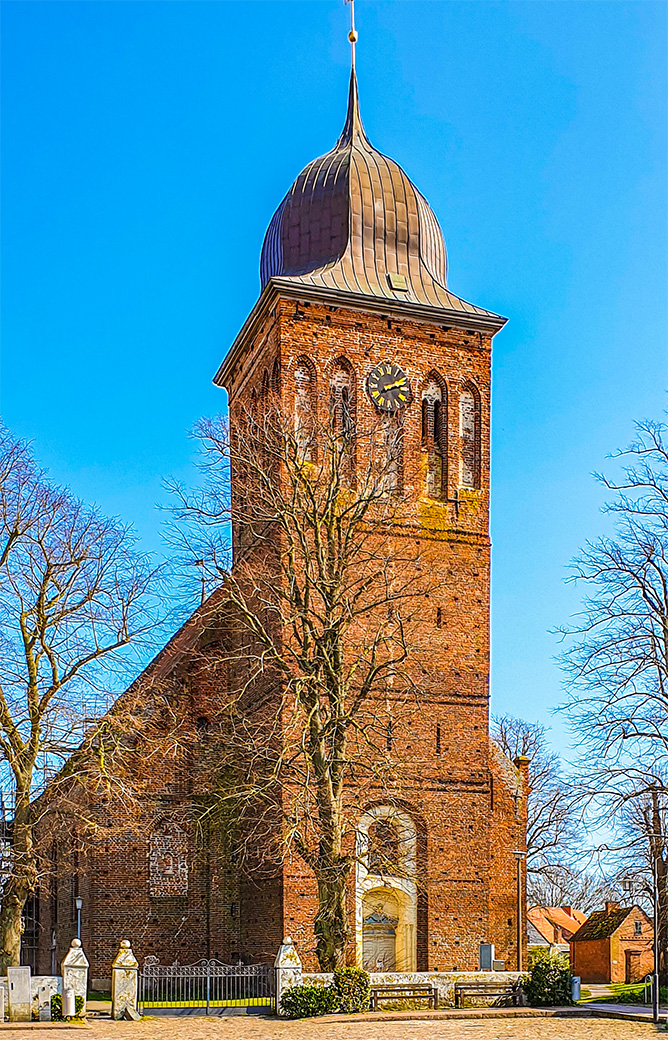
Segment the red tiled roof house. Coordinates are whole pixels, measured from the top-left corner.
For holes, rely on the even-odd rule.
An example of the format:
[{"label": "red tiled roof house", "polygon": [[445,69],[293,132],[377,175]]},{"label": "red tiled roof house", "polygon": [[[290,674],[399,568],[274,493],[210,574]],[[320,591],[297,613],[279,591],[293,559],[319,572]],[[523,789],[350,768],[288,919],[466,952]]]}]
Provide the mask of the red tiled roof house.
[{"label": "red tiled roof house", "polygon": [[531,907],[527,912],[527,924],[529,948],[552,947],[557,946],[560,952],[569,953],[569,940],[587,919],[586,914],[569,906],[558,907]]},{"label": "red tiled roof house", "polygon": [[653,928],[651,920],[640,907],[621,907],[617,902],[606,902],[604,910],[595,911],[571,938],[570,947],[571,971],[585,983],[636,983],[653,970]]}]

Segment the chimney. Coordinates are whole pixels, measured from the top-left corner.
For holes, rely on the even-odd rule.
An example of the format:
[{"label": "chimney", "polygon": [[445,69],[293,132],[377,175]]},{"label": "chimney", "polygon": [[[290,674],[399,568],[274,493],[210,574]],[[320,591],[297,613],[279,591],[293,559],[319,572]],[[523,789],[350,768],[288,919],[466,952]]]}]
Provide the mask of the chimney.
[{"label": "chimney", "polygon": [[605,901],[605,910],[606,916],[617,910],[619,910],[620,906],[619,902],[615,901]]}]

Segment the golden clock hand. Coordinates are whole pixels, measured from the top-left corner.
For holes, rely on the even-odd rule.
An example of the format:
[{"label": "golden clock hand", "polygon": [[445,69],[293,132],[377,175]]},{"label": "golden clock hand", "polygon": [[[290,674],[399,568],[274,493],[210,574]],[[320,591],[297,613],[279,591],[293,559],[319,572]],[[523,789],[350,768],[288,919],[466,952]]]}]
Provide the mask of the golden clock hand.
[{"label": "golden clock hand", "polygon": [[385,393],[389,390],[403,386],[405,382],[403,378],[383,388]]}]

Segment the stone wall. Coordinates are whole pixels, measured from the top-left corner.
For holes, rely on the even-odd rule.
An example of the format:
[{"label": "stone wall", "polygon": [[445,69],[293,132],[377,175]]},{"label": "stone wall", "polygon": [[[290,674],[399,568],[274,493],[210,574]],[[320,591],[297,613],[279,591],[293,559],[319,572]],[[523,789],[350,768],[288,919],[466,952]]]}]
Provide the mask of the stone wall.
[{"label": "stone wall", "polygon": [[[521,976],[519,972],[425,972],[403,973],[370,973],[371,985],[412,984],[432,984],[438,989],[438,1001],[440,1007],[455,1007],[455,986],[457,982],[507,983],[509,985]],[[307,973],[303,974],[303,984],[328,985],[333,981],[333,975],[326,973]],[[467,1005],[490,1006],[496,998],[466,998]]]}]

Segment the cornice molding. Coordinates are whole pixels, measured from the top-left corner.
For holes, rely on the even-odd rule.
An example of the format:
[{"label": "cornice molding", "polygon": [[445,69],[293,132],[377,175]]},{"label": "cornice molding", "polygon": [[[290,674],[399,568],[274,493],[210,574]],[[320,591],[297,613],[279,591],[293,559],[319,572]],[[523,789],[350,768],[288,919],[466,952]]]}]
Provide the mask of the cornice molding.
[{"label": "cornice molding", "polygon": [[328,289],[295,281],[289,278],[272,277],[265,287],[219,368],[213,380],[215,385],[229,389],[237,367],[244,357],[249,343],[255,336],[260,325],[278,301],[282,299],[292,300],[296,302],[317,303],[373,314],[390,315],[430,325],[446,325],[452,328],[467,329],[494,334],[504,327],[508,319],[499,315],[464,312],[414,303],[406,300],[396,300]]}]

